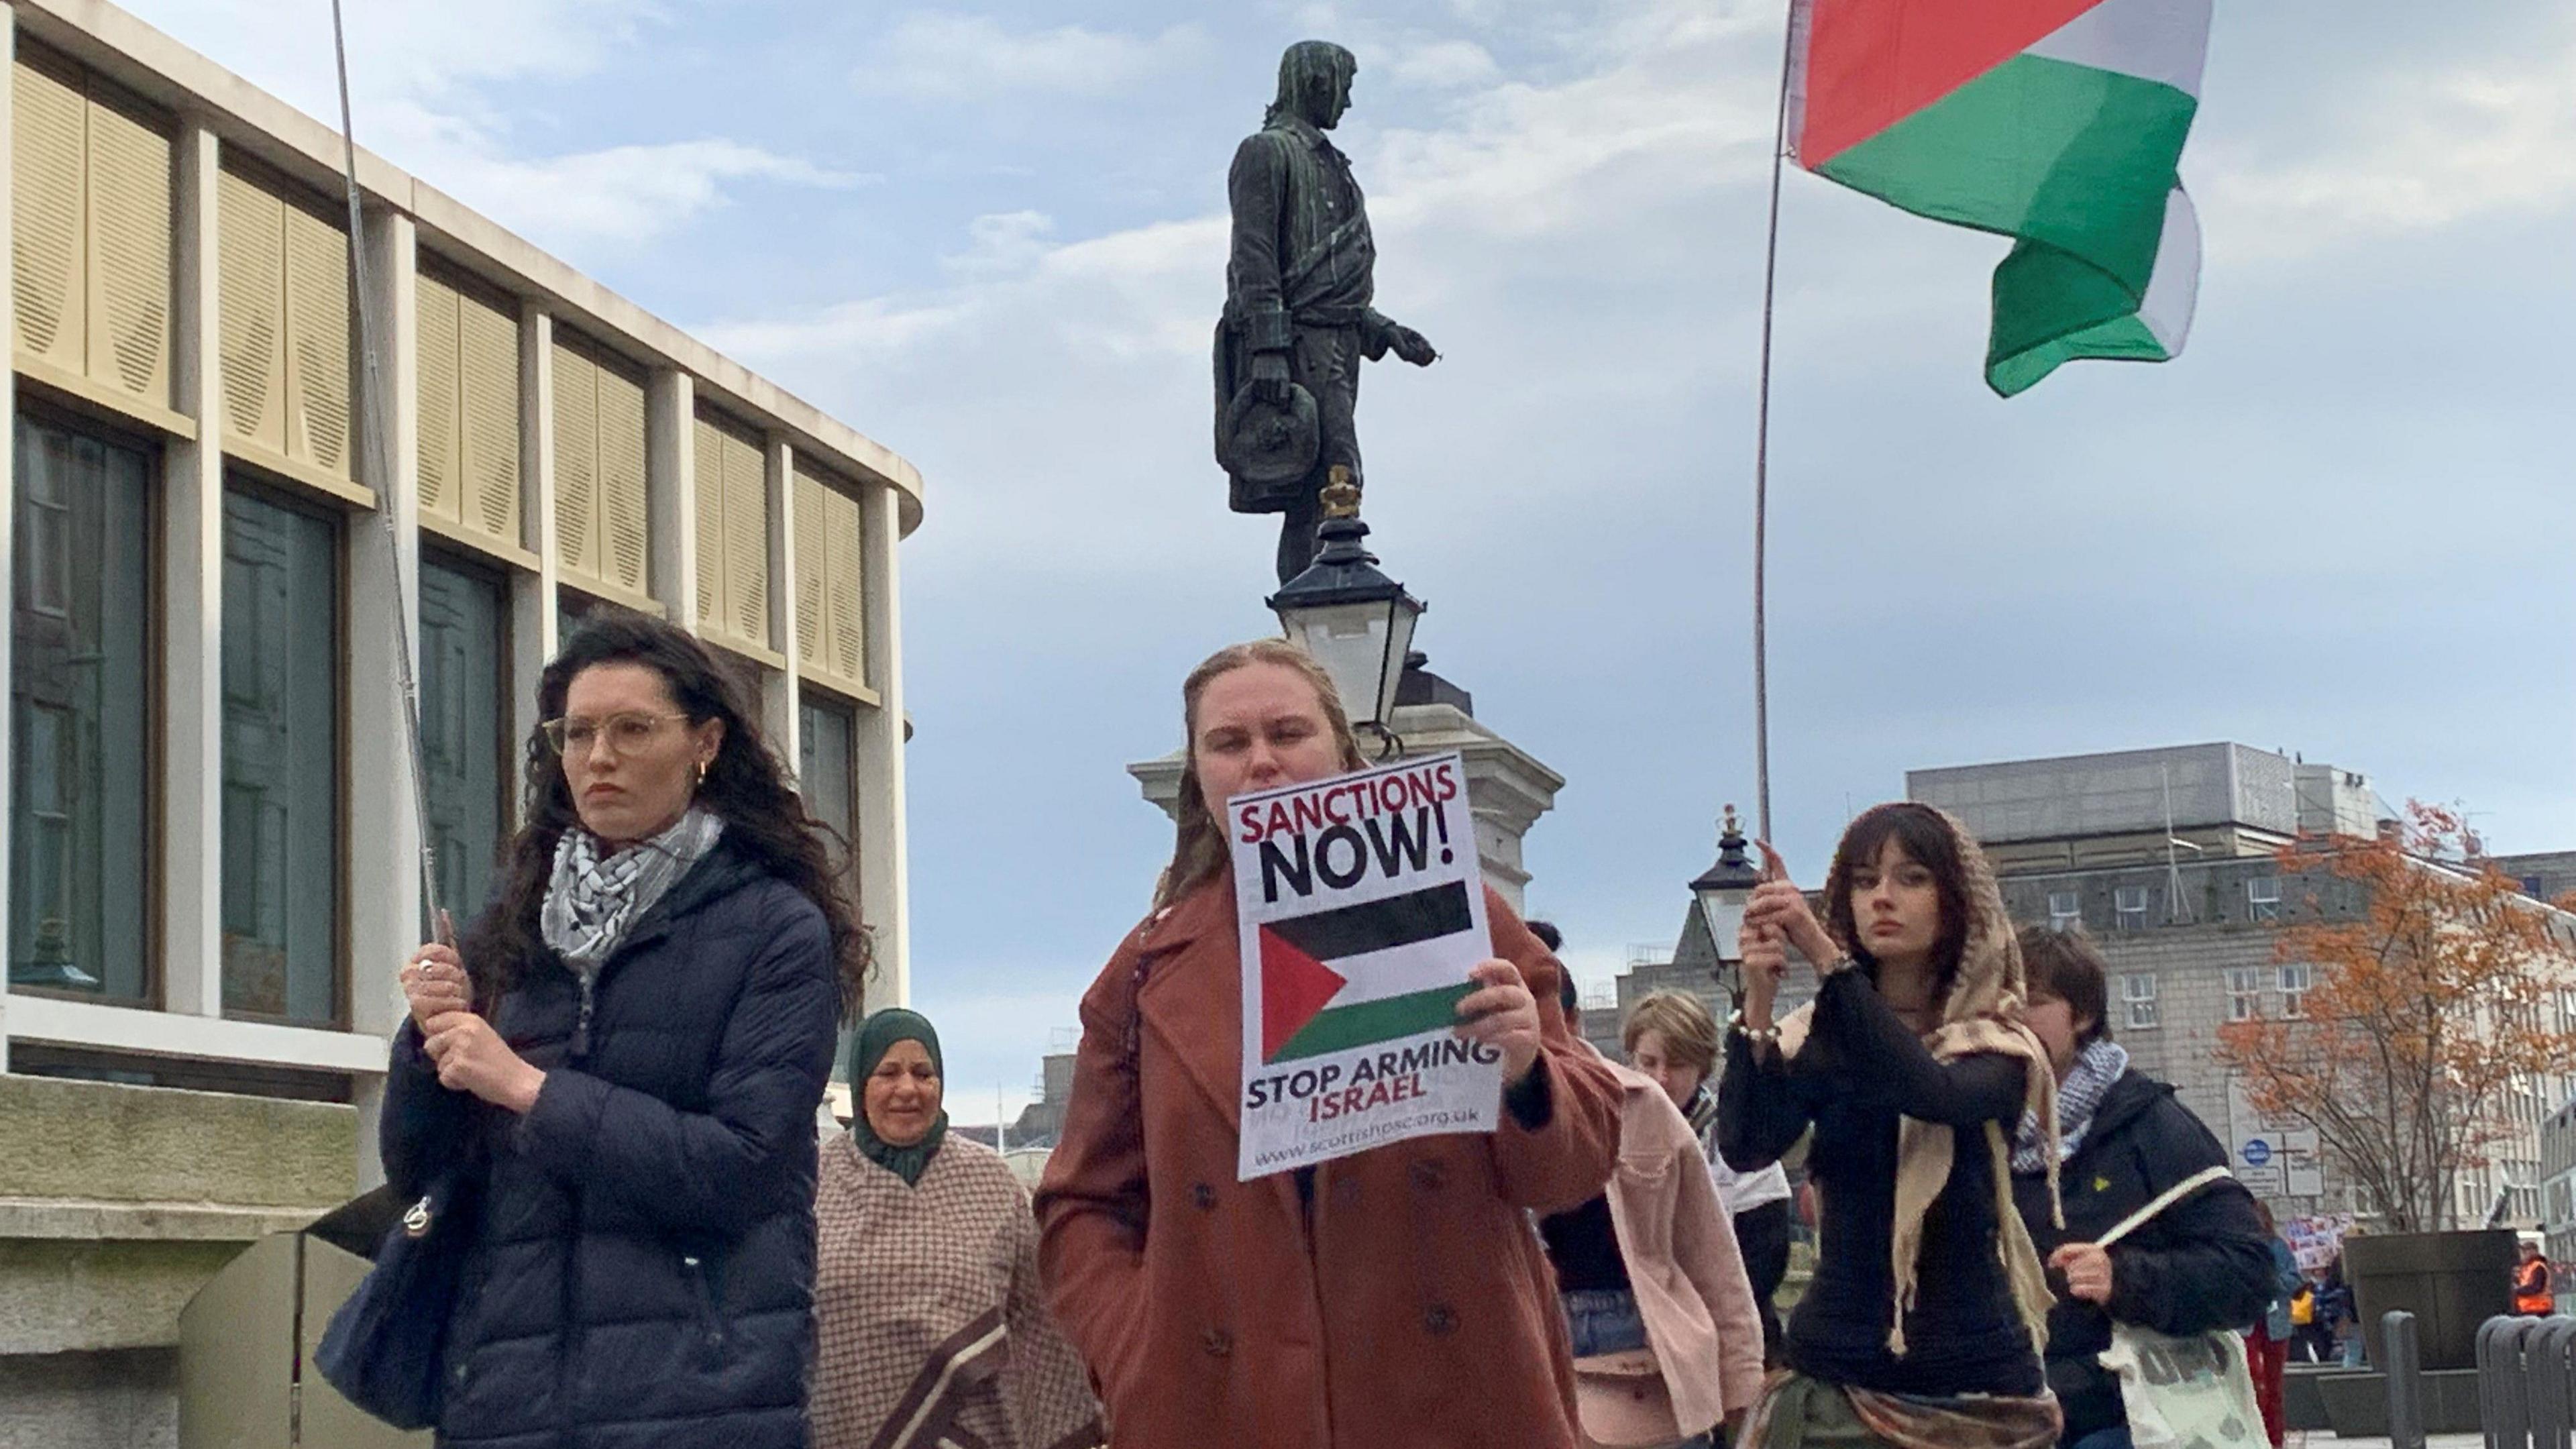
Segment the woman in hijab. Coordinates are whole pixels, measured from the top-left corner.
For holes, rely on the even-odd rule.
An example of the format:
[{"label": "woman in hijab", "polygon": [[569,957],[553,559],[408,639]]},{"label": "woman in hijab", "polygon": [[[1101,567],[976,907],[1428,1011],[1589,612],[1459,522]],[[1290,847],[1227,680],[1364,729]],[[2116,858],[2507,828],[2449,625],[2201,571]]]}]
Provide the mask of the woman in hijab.
[{"label": "woman in hijab", "polygon": [[893,1007],[871,1015],[858,1032],[851,1070],[861,1106],[848,1131],[824,1147],[817,1207],[819,1237],[816,1309],[819,1354],[811,1404],[814,1449],[922,1449],[945,1444],[977,1444],[992,1449],[1088,1449],[1101,1441],[1098,1412],[1079,1360],[1045,1313],[1039,1281],[1036,1226],[1026,1193],[995,1151],[971,1139],[949,1136],[942,1106],[944,1069],[937,1034],[927,1018]]},{"label": "woman in hijab", "polygon": [[[2045,1126],[2050,1195],[2055,1187],[2054,1081],[2043,1047],[2021,1021],[2024,970],[1993,876],[1973,838],[1945,813],[1903,801],[1867,810],[1847,828],[1827,877],[1823,924],[1772,854],[1744,918],[1745,1001],[1730,1025],[1718,1110],[1721,1153],[1738,1172],[1763,1168],[1811,1129],[1810,1176],[1820,1199],[1821,1235],[1815,1275],[1786,1330],[1785,1360],[1741,1441],[1752,1449],[1821,1444],[1984,1449],[2049,1449],[2060,1422],[2039,1355],[2052,1296],[2010,1189],[2010,1134],[2029,1113]],[[1817,966],[1822,985],[1813,1004],[1775,1020],[1776,995],[1790,945]]]},{"label": "woman in hijab", "polygon": [[496,899],[460,945],[424,944],[400,973],[410,1010],[392,1048],[380,1134],[388,1178],[406,1201],[461,1172],[477,1183],[457,1295],[449,1306],[439,1443],[459,1449],[581,1444],[718,1443],[729,1449],[802,1449],[814,1258],[815,1125],[843,1004],[857,1001],[868,947],[827,856],[828,829],[811,819],[733,682],[696,638],[660,620],[623,613],[585,624],[543,672],[526,760],[526,825],[510,842]]}]

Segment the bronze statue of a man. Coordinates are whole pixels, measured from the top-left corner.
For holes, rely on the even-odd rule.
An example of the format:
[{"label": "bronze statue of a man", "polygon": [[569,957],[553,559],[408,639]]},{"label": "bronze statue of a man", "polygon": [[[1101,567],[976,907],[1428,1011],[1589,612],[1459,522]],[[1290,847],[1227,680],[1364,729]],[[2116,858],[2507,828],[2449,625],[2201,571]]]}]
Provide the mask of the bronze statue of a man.
[{"label": "bronze statue of a man", "polygon": [[1362,358],[1378,361],[1388,352],[1425,367],[1438,355],[1421,335],[1372,309],[1374,249],[1362,195],[1346,157],[1325,138],[1347,109],[1356,66],[1352,52],[1328,42],[1304,41],[1290,47],[1281,60],[1277,94],[1262,127],[1239,145],[1227,179],[1232,222],[1226,306],[1217,330],[1215,365],[1218,458],[1230,475],[1230,505],[1236,512],[1285,514],[1276,562],[1282,584],[1304,571],[1314,552],[1320,492],[1333,465],[1346,466],[1354,483],[1363,482],[1353,420]]}]

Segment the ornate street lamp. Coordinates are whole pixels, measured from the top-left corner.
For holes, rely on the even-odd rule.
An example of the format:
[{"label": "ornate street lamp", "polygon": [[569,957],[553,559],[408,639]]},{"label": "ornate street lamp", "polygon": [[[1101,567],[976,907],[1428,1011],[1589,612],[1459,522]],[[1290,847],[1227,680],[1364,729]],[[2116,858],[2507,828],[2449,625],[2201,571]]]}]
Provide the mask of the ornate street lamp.
[{"label": "ornate street lamp", "polygon": [[1734,805],[1724,807],[1718,861],[1689,884],[1721,963],[1713,974],[1740,1004],[1742,951],[1740,941],[1743,918],[1752,892],[1761,881],[1761,870],[1750,860]]},{"label": "ornate street lamp", "polygon": [[1317,530],[1321,547],[1313,563],[1266,601],[1279,617],[1287,638],[1300,644],[1334,681],[1355,728],[1369,727],[1392,745],[1391,718],[1415,627],[1425,606],[1377,569],[1377,560],[1361,543],[1370,530],[1358,517],[1359,490],[1349,482],[1348,469],[1336,464],[1322,493],[1323,519]]}]

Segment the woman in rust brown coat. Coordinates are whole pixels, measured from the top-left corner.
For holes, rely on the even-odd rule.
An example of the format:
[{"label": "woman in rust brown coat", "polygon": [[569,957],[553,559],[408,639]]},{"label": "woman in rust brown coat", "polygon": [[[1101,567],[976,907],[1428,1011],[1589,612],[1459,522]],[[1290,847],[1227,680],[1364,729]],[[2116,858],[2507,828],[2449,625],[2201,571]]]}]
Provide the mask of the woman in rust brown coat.
[{"label": "woman in rust brown coat", "polygon": [[1608,1070],[1575,1046],[1557,1005],[1558,964],[1492,892],[1487,897],[1494,952],[1460,1006],[1462,1035],[1500,1051],[1507,1086],[1495,1133],[1422,1137],[1295,1171],[1237,1182],[1241,1001],[1234,894],[1222,828],[1210,809],[1236,793],[1323,778],[1359,766],[1358,747],[1328,677],[1292,645],[1266,640],[1221,651],[1193,672],[1184,687],[1187,744],[1175,852],[1152,913],[1120,947],[1082,1002],[1083,1033],[1067,1122],[1037,1198],[1043,1274],[1055,1315],[1092,1370],[1117,1449],[1574,1449],[1568,1336],[1529,1211],[1560,1212],[1600,1193],[1614,1166],[1622,1089]]}]

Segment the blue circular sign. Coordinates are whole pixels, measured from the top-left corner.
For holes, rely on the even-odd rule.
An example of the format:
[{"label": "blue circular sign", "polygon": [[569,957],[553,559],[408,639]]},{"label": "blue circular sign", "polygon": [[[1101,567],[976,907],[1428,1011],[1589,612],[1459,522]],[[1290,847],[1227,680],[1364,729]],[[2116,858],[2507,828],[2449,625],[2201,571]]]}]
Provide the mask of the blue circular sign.
[{"label": "blue circular sign", "polygon": [[2243,1160],[2250,1166],[2260,1167],[2267,1164],[2272,1154],[2272,1150],[2266,1140],[2261,1138],[2251,1138],[2244,1143],[2241,1153]]}]

